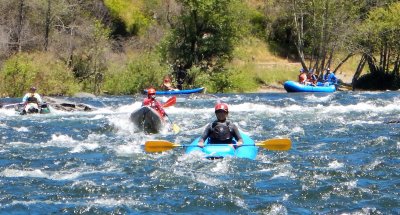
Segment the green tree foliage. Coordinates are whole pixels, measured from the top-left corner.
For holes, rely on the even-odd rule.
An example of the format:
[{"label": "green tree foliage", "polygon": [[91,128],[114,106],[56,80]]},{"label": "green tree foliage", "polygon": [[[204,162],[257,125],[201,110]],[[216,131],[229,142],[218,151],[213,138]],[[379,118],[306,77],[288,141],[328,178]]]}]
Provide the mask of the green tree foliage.
[{"label": "green tree foliage", "polygon": [[28,90],[30,86],[35,86],[39,89],[39,93],[50,95],[71,95],[79,89],[78,85],[74,81],[72,72],[61,62],[56,60],[53,55],[36,53],[29,54],[25,53],[21,53],[13,56],[6,61],[0,72],[0,94],[16,97],[20,97]]},{"label": "green tree foliage", "polygon": [[162,64],[158,61],[159,57],[153,53],[145,53],[139,57],[135,60],[128,63],[123,69],[114,71],[110,71],[106,74],[104,86],[104,90],[112,94],[133,94],[142,92],[145,88],[153,87],[157,89],[162,83],[162,78],[168,71],[168,67]]},{"label": "green tree foliage", "polygon": [[[310,1],[296,0],[277,0],[276,2],[282,5],[287,5],[282,10],[281,16],[275,20],[278,23],[271,25],[274,27],[271,38],[280,43],[287,43],[286,46],[291,47],[291,43],[295,45],[298,59],[302,62],[302,67],[307,70],[312,69],[319,72],[323,71],[326,67],[333,67],[335,63],[339,65],[348,59],[353,53],[347,50],[348,44],[345,43],[348,39],[349,35],[353,34],[352,27],[356,24],[358,19],[357,14],[360,6],[351,1],[343,0],[314,0]],[[338,52],[347,52],[348,56],[342,60],[334,62]]]},{"label": "green tree foliage", "polygon": [[399,39],[400,31],[400,3],[394,3],[387,6],[377,8],[369,13],[367,18],[358,29],[360,33],[358,38],[366,61],[367,62],[370,73],[363,76],[357,81],[356,85],[360,88],[377,89],[381,90],[388,89],[400,89],[400,83],[399,69],[400,65],[400,43]]},{"label": "green tree foliage", "polygon": [[220,66],[232,58],[232,55],[235,44],[240,37],[243,25],[244,16],[240,11],[240,2],[237,0],[206,0],[202,1],[192,0],[177,0],[183,6],[177,22],[165,42],[161,46],[164,59],[170,62],[174,62],[178,60],[182,63],[184,68],[187,69],[193,66],[198,66],[204,70],[212,70],[216,65]]},{"label": "green tree foliage", "polygon": [[108,42],[110,30],[106,28],[101,22],[97,20],[94,23],[91,29],[91,33],[90,38],[93,40],[90,40],[83,52],[78,55],[76,55],[74,60],[73,69],[75,76],[83,85],[83,90],[88,90],[92,92],[97,95],[101,94],[101,90],[104,79],[104,74],[107,69],[107,59],[105,55],[107,49],[109,45]]},{"label": "green tree foliage", "polygon": [[105,5],[110,9],[112,15],[116,18],[122,20],[125,25],[125,31],[133,35],[138,35],[139,33],[144,31],[144,29],[148,27],[151,21],[143,12],[141,8],[145,6],[146,0],[142,1],[142,0],[137,1],[125,0],[104,0]]}]

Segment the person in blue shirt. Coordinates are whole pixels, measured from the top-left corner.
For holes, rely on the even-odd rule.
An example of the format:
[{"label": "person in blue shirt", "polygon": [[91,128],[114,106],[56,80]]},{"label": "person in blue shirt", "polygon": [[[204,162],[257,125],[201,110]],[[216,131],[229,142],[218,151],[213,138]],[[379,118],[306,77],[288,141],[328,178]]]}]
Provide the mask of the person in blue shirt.
[{"label": "person in blue shirt", "polygon": [[331,85],[336,85],[338,80],[337,79],[337,78],[334,73],[331,72],[329,68],[327,68],[326,73],[323,77],[323,81],[326,83],[327,83]]}]

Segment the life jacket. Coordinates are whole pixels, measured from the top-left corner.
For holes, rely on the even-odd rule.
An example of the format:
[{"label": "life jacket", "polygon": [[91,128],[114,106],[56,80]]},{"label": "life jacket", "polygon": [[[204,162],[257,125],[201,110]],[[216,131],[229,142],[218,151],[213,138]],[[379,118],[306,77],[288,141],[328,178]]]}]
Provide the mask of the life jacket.
[{"label": "life jacket", "polygon": [[143,106],[148,106],[154,109],[163,117],[166,115],[164,110],[162,108],[160,104],[154,99],[152,99],[146,98],[143,102]]},{"label": "life jacket", "polygon": [[305,83],[307,79],[307,75],[305,73],[301,73],[299,76],[299,83],[304,84]]},{"label": "life jacket", "polygon": [[231,142],[233,137],[232,132],[232,130],[230,126],[229,127],[230,123],[231,122],[227,121],[222,123],[220,122],[213,122],[211,128],[211,135],[210,133],[211,142],[218,142],[220,143]]},{"label": "life jacket", "polygon": [[34,93],[31,93],[29,97],[27,99],[27,103],[38,103],[38,99],[36,98]]}]

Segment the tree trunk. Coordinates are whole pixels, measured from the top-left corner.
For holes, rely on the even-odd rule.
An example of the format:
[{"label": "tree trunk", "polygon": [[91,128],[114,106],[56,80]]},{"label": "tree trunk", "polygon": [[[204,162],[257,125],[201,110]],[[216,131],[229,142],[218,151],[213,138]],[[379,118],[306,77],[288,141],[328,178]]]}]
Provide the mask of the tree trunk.
[{"label": "tree trunk", "polygon": [[341,61],[338,65],[333,72],[333,73],[337,73],[336,72],[348,59],[354,55],[354,53],[349,53],[346,57],[346,58]]},{"label": "tree trunk", "polygon": [[352,89],[354,92],[355,88],[355,83],[358,79],[361,74],[366,62],[366,54],[363,54],[362,58],[361,58],[356,71],[352,79]]},{"label": "tree trunk", "polygon": [[44,51],[46,51],[48,50],[49,36],[51,20],[51,0],[47,0],[47,8],[45,24],[45,28],[44,43]]},{"label": "tree trunk", "polygon": [[22,46],[21,42],[22,38],[22,32],[24,21],[24,0],[21,0],[19,1],[17,23],[16,29],[13,36],[11,38],[11,50],[14,52],[21,52],[22,50]]}]

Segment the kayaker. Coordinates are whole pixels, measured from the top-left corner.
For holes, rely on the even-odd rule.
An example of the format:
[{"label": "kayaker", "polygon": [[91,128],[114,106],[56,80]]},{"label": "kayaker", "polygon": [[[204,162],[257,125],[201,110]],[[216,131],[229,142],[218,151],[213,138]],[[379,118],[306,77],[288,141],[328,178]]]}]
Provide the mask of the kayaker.
[{"label": "kayaker", "polygon": [[22,101],[25,105],[29,103],[36,103],[37,105],[41,105],[39,104],[43,103],[41,96],[37,93],[36,92],[36,87],[31,87],[28,93],[26,93],[22,100]]},{"label": "kayaker", "polygon": [[162,89],[168,91],[173,91],[178,89],[175,89],[172,85],[171,80],[169,76],[166,76],[163,80],[163,82],[161,86]]},{"label": "kayaker", "polygon": [[160,102],[156,100],[156,90],[153,88],[149,88],[147,92],[147,98],[145,98],[142,104],[142,106],[148,106],[154,109],[163,117],[167,116]]},{"label": "kayaker", "polygon": [[218,103],[215,107],[215,112],[217,119],[213,122],[207,125],[198,143],[198,147],[204,147],[204,142],[208,137],[210,144],[216,143],[231,144],[235,144],[232,138],[235,138],[237,147],[241,146],[243,141],[240,133],[236,125],[227,120],[228,113],[228,105],[224,103]]},{"label": "kayaker", "polygon": [[26,114],[27,113],[39,113],[40,111],[40,107],[42,107],[42,105],[46,105],[47,104],[42,104],[43,102],[41,96],[37,93],[36,92],[36,87],[31,87],[28,93],[26,93],[22,100],[23,106],[24,104],[23,109],[20,113],[22,115]]}]

